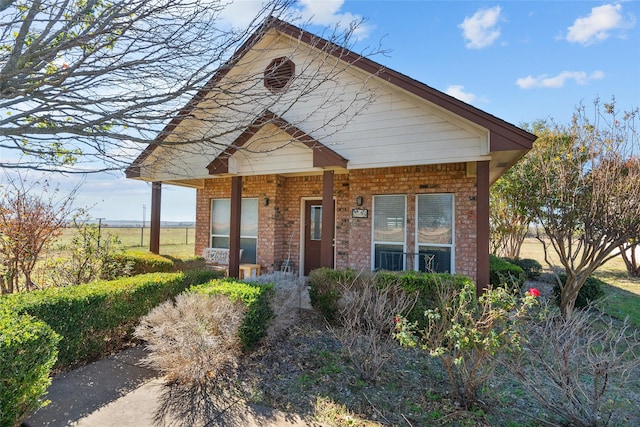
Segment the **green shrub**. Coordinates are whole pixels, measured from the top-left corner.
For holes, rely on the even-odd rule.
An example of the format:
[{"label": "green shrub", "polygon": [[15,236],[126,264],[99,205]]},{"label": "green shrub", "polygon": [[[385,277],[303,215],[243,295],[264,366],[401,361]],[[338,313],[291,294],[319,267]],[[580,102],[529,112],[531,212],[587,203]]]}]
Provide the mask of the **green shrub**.
[{"label": "green shrub", "polygon": [[[402,289],[408,292],[418,292],[418,297],[415,306],[407,315],[408,320],[422,322],[424,318],[424,311],[434,307],[435,295],[441,282],[445,280],[452,280],[455,286],[461,289],[465,286],[474,286],[473,281],[465,276],[442,273],[402,272],[395,272],[381,271],[374,274],[375,279],[379,286],[388,286],[398,283]],[[325,318],[329,323],[335,323],[339,309],[338,303],[345,286],[354,287],[361,287],[369,275],[368,273],[358,273],[353,270],[334,270],[326,268],[321,268],[311,272],[309,278],[311,303]]]},{"label": "green shrub", "polygon": [[444,281],[457,289],[461,290],[467,287],[475,290],[475,283],[468,277],[461,275],[453,275],[445,273],[427,273],[411,271],[412,272],[378,272],[376,275],[377,281],[382,285],[392,284],[397,280],[404,291],[411,292],[418,292],[418,296],[415,305],[406,316],[408,321],[417,322],[422,327],[425,319],[424,314],[425,311],[436,307],[438,293]]},{"label": "green shrub", "polygon": [[263,337],[266,336],[268,323],[272,319],[273,315],[269,302],[274,293],[274,285],[270,284],[248,283],[240,282],[230,278],[225,279],[216,279],[204,284],[193,286],[188,291],[208,295],[225,295],[231,298],[232,301],[242,301],[246,306],[247,310],[243,321],[239,329],[239,335],[240,341],[243,351],[248,351],[254,348]]},{"label": "green shrub", "polygon": [[114,255],[111,259],[112,263],[118,265],[125,265],[129,266],[130,274],[135,275],[159,272],[172,272],[175,263],[170,259],[159,255],[147,252],[126,252],[126,253]]},{"label": "green shrub", "polygon": [[338,303],[341,293],[341,286],[347,283],[353,283],[360,274],[354,270],[349,269],[345,270],[336,270],[323,267],[310,272],[309,277],[309,293],[311,305],[319,311],[330,324],[336,321],[338,310]]},{"label": "green shrub", "polygon": [[519,266],[506,261],[503,259],[491,254],[490,257],[490,284],[494,287],[505,287],[510,290],[521,290],[524,284],[526,277],[524,270]]},{"label": "green shrub", "polygon": [[[579,291],[575,303],[575,308],[586,308],[592,303],[604,297],[605,293],[602,286],[607,284],[605,282],[592,276],[589,276]],[[555,300],[558,305],[560,305],[561,295],[561,289],[557,282],[555,283],[553,293],[554,291]],[[567,278],[566,274],[559,274],[559,277],[564,286],[566,283]]]},{"label": "green shrub", "polygon": [[510,263],[518,266],[522,268],[525,273],[527,279],[532,280],[537,280],[542,272],[542,265],[536,260],[527,258],[523,259],[519,258],[511,258],[503,257],[502,259]]},{"label": "green shrub", "polygon": [[56,360],[58,352],[57,347],[59,337],[47,324],[28,315],[15,313],[8,309],[0,307],[0,426],[17,426],[22,419],[45,404],[41,397],[45,392],[50,383],[50,371]]},{"label": "green shrub", "polygon": [[59,355],[57,367],[66,368],[78,363],[96,359],[113,350],[121,348],[123,341],[130,339],[133,329],[138,320],[152,308],[183,291],[193,284],[209,280],[214,275],[200,272],[191,274],[177,273],[156,273],[118,279],[111,281],[100,281],[72,287],[52,288],[26,293],[7,295],[0,299],[0,305],[13,308],[20,313],[27,313],[45,322],[63,337],[59,346]]}]

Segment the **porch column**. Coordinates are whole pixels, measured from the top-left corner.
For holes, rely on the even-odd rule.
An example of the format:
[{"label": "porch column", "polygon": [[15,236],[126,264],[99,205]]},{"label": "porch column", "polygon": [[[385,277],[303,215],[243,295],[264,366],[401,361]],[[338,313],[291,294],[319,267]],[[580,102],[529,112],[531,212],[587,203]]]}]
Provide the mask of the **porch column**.
[{"label": "porch column", "polygon": [[334,176],[334,172],[330,170],[325,170],[323,176],[322,218],[321,245],[320,256],[321,254],[321,266],[324,267],[333,268],[333,239],[335,219],[335,213],[333,199]]},{"label": "porch column", "polygon": [[160,222],[162,182],[152,182],[152,189],[151,211],[150,232],[150,253],[159,254],[160,240]]},{"label": "porch column", "polygon": [[241,205],[242,199],[242,176],[233,176],[231,180],[230,220],[229,260],[228,273],[229,277],[239,278],[239,274],[240,256],[239,257],[240,245]]},{"label": "porch column", "polygon": [[478,161],[477,165],[477,258],[476,289],[477,295],[483,294],[490,282],[489,265],[489,184],[489,161]]}]

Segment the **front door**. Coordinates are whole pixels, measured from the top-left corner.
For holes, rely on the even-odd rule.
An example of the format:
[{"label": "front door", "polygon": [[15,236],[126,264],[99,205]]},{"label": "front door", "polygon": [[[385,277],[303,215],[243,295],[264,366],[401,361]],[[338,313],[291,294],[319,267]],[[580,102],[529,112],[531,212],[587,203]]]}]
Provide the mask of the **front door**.
[{"label": "front door", "polygon": [[[321,247],[322,225],[322,200],[311,200],[305,202],[305,232],[304,265],[304,274],[308,275],[311,270],[321,267]],[[333,244],[333,238],[331,243]],[[333,258],[332,263],[333,266]]]}]

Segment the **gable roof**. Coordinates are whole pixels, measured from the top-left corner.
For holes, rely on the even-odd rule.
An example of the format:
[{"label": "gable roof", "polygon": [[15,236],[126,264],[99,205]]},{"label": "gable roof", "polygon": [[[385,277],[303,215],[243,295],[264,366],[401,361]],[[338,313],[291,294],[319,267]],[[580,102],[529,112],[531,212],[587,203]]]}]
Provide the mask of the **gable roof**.
[{"label": "gable roof", "polygon": [[[531,148],[536,136],[499,118],[433,88],[408,76],[391,69],[386,68],[374,61],[345,48],[339,46],[321,37],[312,34],[307,31],[273,17],[269,17],[245,42],[231,57],[195,95],[165,127],[126,170],[126,178],[140,178],[140,166],[144,161],[180,124],[185,118],[189,117],[198,104],[205,99],[210,90],[215,87],[255,44],[259,42],[269,30],[273,29],[318,49],[325,51],[339,59],[369,74],[375,75],[382,80],[484,128],[490,132],[490,152],[505,151],[520,151],[524,153]],[[314,139],[298,129],[298,134],[304,134],[307,138]],[[292,129],[291,125],[285,124],[282,129]],[[260,121],[260,116],[253,125]]]},{"label": "gable roof", "polygon": [[339,167],[346,168],[347,160],[298,128],[288,122],[274,113],[267,110],[259,117],[236,139],[232,145],[218,155],[207,167],[210,175],[224,174],[229,172],[229,159],[237,150],[248,142],[253,137],[267,124],[273,124],[286,133],[312,150],[313,160],[313,167]]}]

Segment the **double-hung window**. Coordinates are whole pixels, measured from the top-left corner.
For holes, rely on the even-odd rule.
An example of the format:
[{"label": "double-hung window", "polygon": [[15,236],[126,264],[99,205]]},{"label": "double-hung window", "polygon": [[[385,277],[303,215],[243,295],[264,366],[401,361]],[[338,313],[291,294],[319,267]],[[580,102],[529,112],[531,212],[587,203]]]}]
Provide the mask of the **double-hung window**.
[{"label": "double-hung window", "polygon": [[373,197],[373,268],[396,271],[400,271],[405,269],[405,257],[406,219],[406,195],[378,195]]},{"label": "double-hung window", "polygon": [[[240,247],[243,249],[241,263],[256,263],[257,259],[257,242],[258,220],[258,199],[252,198],[242,198],[241,215]],[[230,232],[230,198],[211,199],[211,247],[220,248],[229,248]]]},{"label": "double-hung window", "polygon": [[416,207],[416,243],[418,255],[418,262],[419,270],[423,271],[444,272],[453,273],[454,239],[454,194],[424,194],[417,196]]}]

